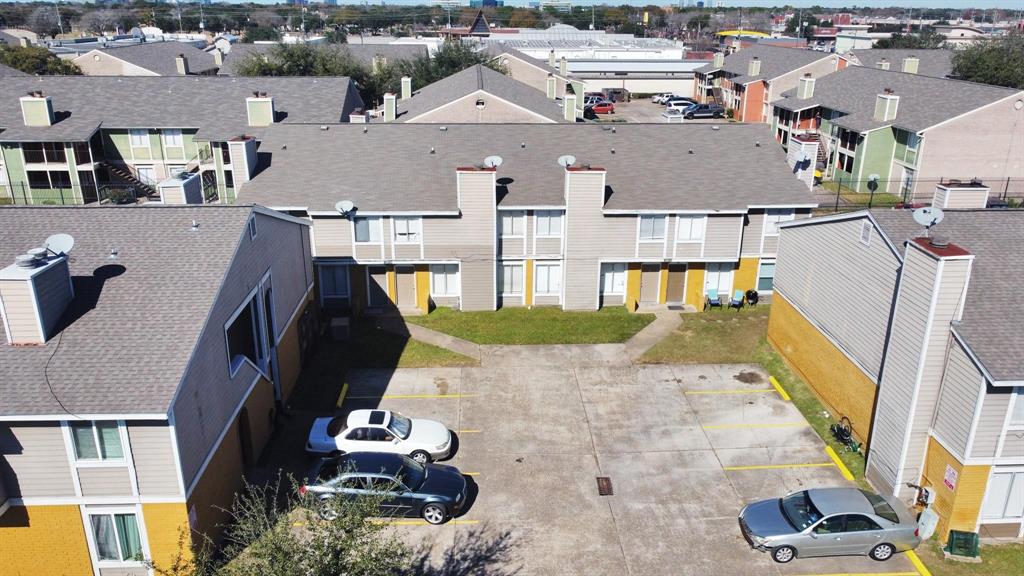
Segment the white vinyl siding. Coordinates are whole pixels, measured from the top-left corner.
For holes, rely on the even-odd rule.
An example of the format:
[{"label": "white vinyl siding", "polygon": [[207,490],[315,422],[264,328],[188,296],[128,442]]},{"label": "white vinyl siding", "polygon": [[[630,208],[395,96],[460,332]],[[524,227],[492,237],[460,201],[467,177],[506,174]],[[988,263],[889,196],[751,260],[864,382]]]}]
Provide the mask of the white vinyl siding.
[{"label": "white vinyl siding", "polygon": [[514,211],[512,212],[501,212],[500,231],[502,237],[523,237],[525,229],[525,212]]},{"label": "white vinyl siding", "polygon": [[622,263],[615,263],[611,264],[601,264],[601,293],[609,295],[625,295],[626,273],[626,264]]},{"label": "white vinyl siding", "polygon": [[704,238],[705,225],[706,219],[704,216],[679,216],[677,219],[676,242],[682,243],[685,242],[702,242]]},{"label": "white vinyl siding", "polygon": [[764,236],[777,236],[779,233],[778,224],[785,222],[795,220],[795,212],[791,209],[768,209],[765,215],[764,232]]},{"label": "white vinyl siding", "polygon": [[561,291],[561,283],[562,275],[560,263],[537,263],[535,266],[535,294],[540,295],[558,295]]},{"label": "white vinyl siding", "polygon": [[393,223],[395,242],[401,244],[417,244],[421,242],[422,238],[422,222],[420,218],[399,218],[395,217]]},{"label": "white vinyl siding", "polygon": [[665,238],[666,216],[662,215],[644,215],[640,217],[639,228],[639,237],[640,241],[663,241]]},{"label": "white vinyl siding", "polygon": [[381,242],[382,232],[382,225],[381,218],[377,217],[365,217],[363,218],[356,218],[354,222],[355,230],[355,242],[360,243],[372,243],[377,244]]},{"label": "white vinyl siding", "polygon": [[458,264],[445,264],[441,265],[430,265],[431,280],[430,293],[433,296],[458,296],[460,291],[459,280],[459,268]]},{"label": "white vinyl siding", "polygon": [[536,237],[541,238],[560,237],[562,232],[562,213],[557,211],[536,211]]},{"label": "white vinyl siding", "polygon": [[523,264],[502,264],[502,273],[499,277],[499,293],[506,296],[523,294]]}]

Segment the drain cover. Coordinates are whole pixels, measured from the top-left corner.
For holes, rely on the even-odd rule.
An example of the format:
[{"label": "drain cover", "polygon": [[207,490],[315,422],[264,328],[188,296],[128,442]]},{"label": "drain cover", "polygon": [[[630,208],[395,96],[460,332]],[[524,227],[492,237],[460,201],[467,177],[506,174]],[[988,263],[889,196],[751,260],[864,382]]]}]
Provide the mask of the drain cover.
[{"label": "drain cover", "polygon": [[610,477],[596,477],[599,495],[604,496],[608,496],[613,495],[613,490],[612,483]]}]

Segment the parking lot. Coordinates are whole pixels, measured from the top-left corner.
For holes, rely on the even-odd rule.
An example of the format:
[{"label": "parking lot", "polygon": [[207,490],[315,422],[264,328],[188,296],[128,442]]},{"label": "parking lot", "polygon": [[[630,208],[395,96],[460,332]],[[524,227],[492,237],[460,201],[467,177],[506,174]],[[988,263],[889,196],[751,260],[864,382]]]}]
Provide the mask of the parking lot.
[{"label": "parking lot", "polygon": [[[590,361],[572,362],[559,355],[524,346],[515,354],[485,354],[482,367],[352,371],[345,410],[378,406],[446,423],[458,436],[458,450],[447,463],[459,467],[476,485],[464,514],[444,526],[430,526],[419,520],[395,521],[395,530],[436,559],[462,574],[476,565],[490,574],[673,574],[771,574],[790,575],[871,573],[918,574],[904,554],[882,564],[863,557],[796,560],[786,566],[773,563],[767,555],[751,550],[741,536],[735,517],[745,503],[803,488],[849,484],[797,409],[783,398],[758,365],[619,366],[609,355],[593,354]],[[598,476],[609,477],[615,494],[598,496]]]},{"label": "parking lot", "polygon": [[[609,118],[634,123],[663,123],[667,120],[660,115],[665,109],[662,105],[651,102],[649,98],[634,99],[630,102],[621,102],[615,103],[616,115],[602,115],[598,118],[605,119]],[[694,119],[683,121],[687,123],[722,123],[729,121],[725,119]]]}]

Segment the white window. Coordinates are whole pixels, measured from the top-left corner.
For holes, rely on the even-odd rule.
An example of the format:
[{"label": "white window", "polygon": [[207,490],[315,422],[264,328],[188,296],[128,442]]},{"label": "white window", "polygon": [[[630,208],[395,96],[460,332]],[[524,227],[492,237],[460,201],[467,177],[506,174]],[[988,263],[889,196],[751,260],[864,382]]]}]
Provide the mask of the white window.
[{"label": "white window", "polygon": [[394,226],[395,242],[403,244],[406,243],[421,243],[421,219],[417,217],[407,218],[399,218],[397,217],[393,219]]},{"label": "white window", "polygon": [[1011,470],[1003,471],[999,467],[995,467],[991,476],[981,511],[982,521],[989,520],[1012,520],[1019,521],[1024,515],[1024,471]]},{"label": "white window", "polygon": [[349,295],[349,270],[347,266],[320,266],[321,291],[322,297],[326,300],[348,299]]},{"label": "white window", "polygon": [[129,133],[130,146],[134,148],[146,148],[150,147],[148,130],[142,129],[131,129]]},{"label": "white window", "polygon": [[523,212],[501,212],[501,237],[522,237],[524,233],[525,216]]},{"label": "white window", "polygon": [[535,266],[535,293],[538,295],[558,295],[561,291],[561,278],[562,276],[560,263],[542,263],[538,262]]},{"label": "white window", "polygon": [[265,339],[264,331],[269,325],[265,318],[269,320],[260,304],[257,291],[235,314],[233,318],[225,324],[225,332],[229,365],[229,371],[231,378],[235,375],[243,363],[247,360],[260,370],[265,370],[267,355],[267,343]]},{"label": "white window", "polygon": [[920,136],[915,133],[909,133],[907,141],[907,149],[913,151],[917,150],[919,145],[920,140]]},{"label": "white window", "polygon": [[460,294],[459,281],[459,264],[430,265],[431,279],[431,285],[430,290],[432,296],[456,296]]},{"label": "white window", "polygon": [[663,215],[644,215],[640,217],[640,224],[639,237],[641,241],[663,241],[665,237],[665,227],[666,217]]},{"label": "white window", "polygon": [[1018,388],[1014,396],[1014,403],[1008,427],[1017,429],[1024,428],[1024,388]]},{"label": "white window", "polygon": [[178,148],[183,147],[183,141],[181,129],[166,129],[162,131],[165,147],[176,147]]},{"label": "white window", "polygon": [[127,509],[107,512],[94,509],[87,512],[90,535],[90,542],[96,559],[101,567],[126,563],[139,562],[144,561],[143,554],[142,540],[136,515]]},{"label": "white window", "polygon": [[616,295],[621,295],[625,293],[626,275],[626,263],[607,263],[601,265],[601,271],[602,283],[601,290],[603,294]]},{"label": "white window", "polygon": [[354,219],[355,235],[355,241],[359,243],[381,243],[381,219],[378,217],[365,217]]},{"label": "white window", "polygon": [[866,245],[870,245],[871,233],[872,224],[866,220],[862,223],[860,234],[860,242]]},{"label": "white window", "polygon": [[794,220],[795,214],[792,209],[768,209],[765,215],[765,225],[764,232],[766,236],[774,236],[779,234],[778,225],[783,222]]},{"label": "white window", "polygon": [[678,216],[677,223],[676,242],[701,242],[704,238],[705,224],[706,218],[703,216]]},{"label": "white window", "polygon": [[72,440],[74,445],[76,461],[118,461],[124,459],[120,430],[117,421],[77,421],[69,424]]},{"label": "white window", "polygon": [[519,295],[523,293],[523,264],[502,264],[502,273],[499,278],[499,292],[504,295]]},{"label": "white window", "polygon": [[253,240],[257,237],[257,225],[255,216],[251,216],[248,222],[248,230],[250,239]]},{"label": "white window", "polygon": [[734,263],[708,263],[707,266],[705,288],[707,294],[716,289],[718,294],[724,298],[731,296],[730,291],[732,286]]},{"label": "white window", "polygon": [[562,232],[562,213],[557,211],[536,211],[536,237],[560,237]]},{"label": "white window", "polygon": [[775,260],[763,260],[760,262],[757,283],[757,288],[758,292],[771,292],[773,289],[773,283],[776,263]]}]

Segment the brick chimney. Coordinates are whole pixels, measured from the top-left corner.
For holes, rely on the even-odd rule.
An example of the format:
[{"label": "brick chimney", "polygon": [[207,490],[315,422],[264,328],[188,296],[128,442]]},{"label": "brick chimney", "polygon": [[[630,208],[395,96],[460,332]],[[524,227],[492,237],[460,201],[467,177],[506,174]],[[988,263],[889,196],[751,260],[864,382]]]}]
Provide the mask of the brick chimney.
[{"label": "brick chimney", "polygon": [[54,121],[54,115],[52,101],[49,96],[45,96],[42,91],[34,91],[20,98],[21,108],[24,122],[26,126],[31,126],[35,127],[44,126],[51,126]]},{"label": "brick chimney", "polygon": [[761,71],[761,62],[759,58],[755,56],[748,63],[748,76],[756,76],[760,75]]},{"label": "brick chimney", "polygon": [[803,100],[812,98],[813,96],[815,84],[815,80],[810,72],[804,74],[804,76],[800,78],[799,82],[797,95],[798,99]]},{"label": "brick chimney", "polygon": [[396,95],[390,92],[385,94],[383,98],[384,106],[384,122],[393,122],[397,116]]},{"label": "brick chimney", "polygon": [[26,344],[44,344],[52,335],[67,306],[74,297],[74,293],[66,254],[55,255],[44,248],[34,248],[24,255],[18,256],[15,262],[0,270],[0,308],[3,312],[3,322],[8,343],[15,345]]},{"label": "brick chimney", "polygon": [[246,98],[247,111],[248,117],[248,125],[254,127],[269,126],[275,122],[276,112],[273,98],[269,96],[266,92],[253,92],[251,96]]},{"label": "brick chimney", "polygon": [[180,54],[175,57],[177,71],[178,75],[184,76],[189,74],[189,67],[187,58],[182,54]]},{"label": "brick chimney", "polygon": [[883,93],[877,95],[875,109],[873,117],[875,121],[882,122],[890,121],[896,119],[899,101],[899,96],[895,94],[891,88],[885,88]]},{"label": "brick chimney", "polygon": [[919,59],[915,56],[909,56],[904,58],[902,62],[902,71],[906,73],[914,74],[918,74],[919,64]]}]

